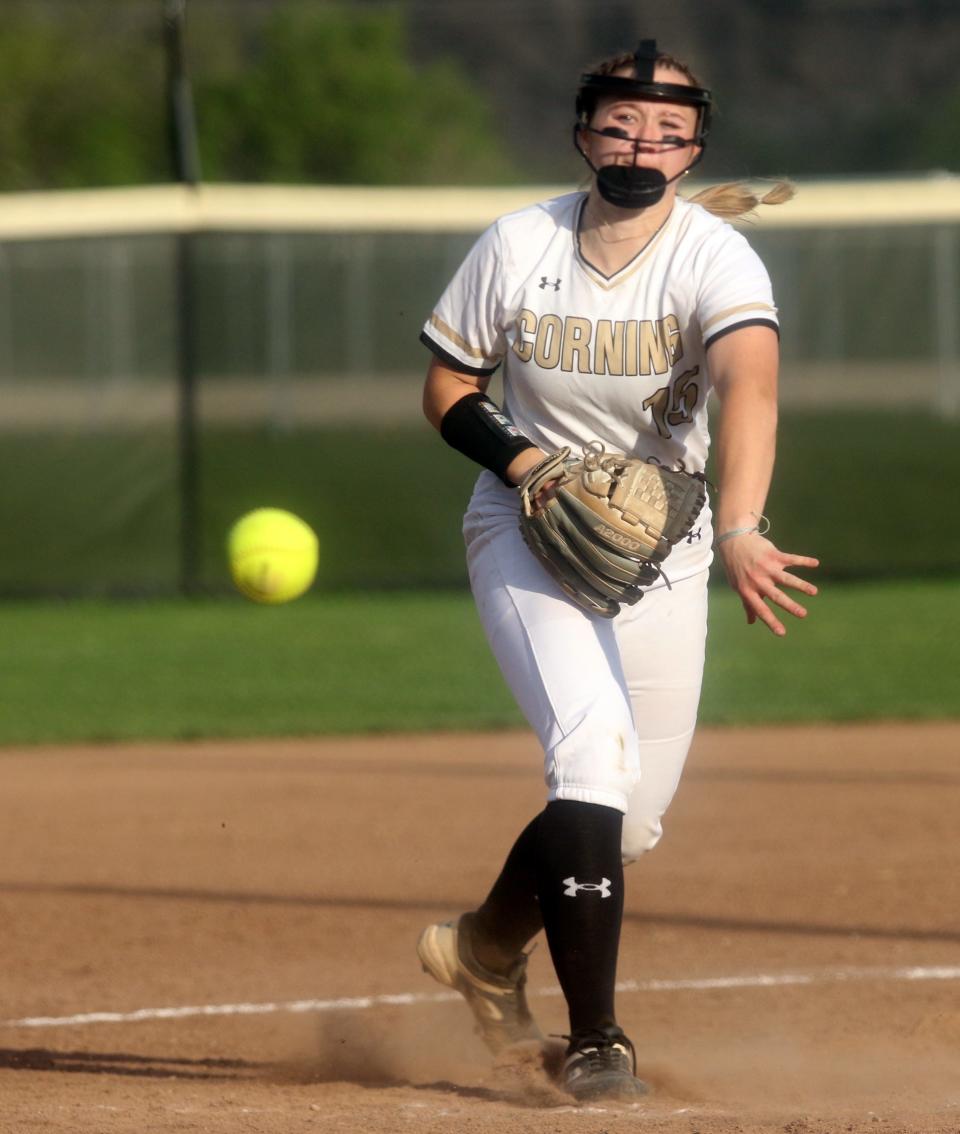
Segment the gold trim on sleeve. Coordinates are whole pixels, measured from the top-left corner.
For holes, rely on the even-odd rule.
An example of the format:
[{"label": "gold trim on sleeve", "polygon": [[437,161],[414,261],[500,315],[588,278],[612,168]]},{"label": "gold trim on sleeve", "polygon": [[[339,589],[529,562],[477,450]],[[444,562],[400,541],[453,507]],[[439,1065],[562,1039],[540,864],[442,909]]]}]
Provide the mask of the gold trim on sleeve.
[{"label": "gold trim on sleeve", "polygon": [[732,315],[748,311],[769,312],[776,315],[777,309],[770,305],[762,303],[752,302],[739,305],[725,310],[717,314],[707,321],[701,328],[701,332],[704,333],[715,324]]},{"label": "gold trim on sleeve", "polygon": [[488,357],[480,350],[472,346],[460,335],[435,313],[430,316],[430,325],[434,327],[450,341],[471,357],[482,360],[487,361]]}]

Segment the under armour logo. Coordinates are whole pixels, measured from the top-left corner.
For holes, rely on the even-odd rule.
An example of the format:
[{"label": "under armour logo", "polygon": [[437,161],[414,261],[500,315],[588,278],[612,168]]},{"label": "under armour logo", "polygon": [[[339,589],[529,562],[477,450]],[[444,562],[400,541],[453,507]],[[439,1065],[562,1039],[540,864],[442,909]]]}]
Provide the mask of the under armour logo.
[{"label": "under armour logo", "polygon": [[581,892],[599,892],[602,898],[607,898],[611,896],[611,880],[605,877],[602,879],[601,883],[578,883],[575,878],[572,876],[562,881],[567,888],[563,891],[566,896],[576,897]]},{"label": "under armour logo", "polygon": [[555,291],[559,291],[559,287],[561,282],[561,278],[557,278],[555,281],[551,281],[546,277],[542,275],[539,287],[541,290],[545,289],[549,286],[554,288]]},{"label": "under armour logo", "polygon": [[686,537],[686,542],[690,545],[696,542],[699,543],[702,539],[702,528],[697,528],[689,533]]}]

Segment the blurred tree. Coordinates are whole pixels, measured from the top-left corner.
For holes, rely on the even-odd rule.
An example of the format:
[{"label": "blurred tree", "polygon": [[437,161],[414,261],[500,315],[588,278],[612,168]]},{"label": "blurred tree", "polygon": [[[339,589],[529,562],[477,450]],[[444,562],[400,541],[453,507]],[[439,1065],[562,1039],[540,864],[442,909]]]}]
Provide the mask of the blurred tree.
[{"label": "blurred tree", "polygon": [[66,17],[45,9],[5,11],[0,34],[0,188],[8,190],[119,184],[161,180],[166,177],[167,159],[162,138],[161,64],[141,38],[121,35],[122,28],[101,9],[86,9],[79,5]]},{"label": "blurred tree", "polygon": [[215,180],[364,183],[489,183],[516,179],[517,172],[493,126],[483,96],[451,62],[437,61],[416,69],[408,59],[402,15],[392,8],[363,12],[338,6],[295,6],[279,10],[268,22],[254,47],[255,60],[244,69],[231,68],[215,78],[199,70],[195,87],[205,177]]},{"label": "blurred tree", "polygon": [[[483,95],[454,64],[439,60],[416,67],[407,59],[403,14],[391,8],[362,11],[341,4],[293,5],[270,9],[256,20],[223,20],[223,13],[201,7],[191,13],[186,44],[195,95],[203,176],[209,180],[364,183],[494,183],[517,179],[518,174],[493,126]],[[160,5],[40,4],[15,4],[0,26],[0,189],[13,190],[162,182],[171,176],[165,129]]]}]

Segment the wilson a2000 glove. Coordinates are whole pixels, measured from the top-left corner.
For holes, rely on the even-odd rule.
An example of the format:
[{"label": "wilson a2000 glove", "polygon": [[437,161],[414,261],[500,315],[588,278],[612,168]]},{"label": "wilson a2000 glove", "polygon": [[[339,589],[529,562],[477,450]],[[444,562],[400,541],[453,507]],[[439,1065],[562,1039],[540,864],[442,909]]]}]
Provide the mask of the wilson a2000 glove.
[{"label": "wilson a2000 glove", "polygon": [[[591,444],[581,459],[572,458],[566,447],[533,467],[518,488],[521,498],[520,528],[525,542],[566,593],[588,611],[610,618],[618,613],[621,603],[633,604],[642,597],[642,589],[662,575],[661,565],[674,545],[691,531],[705,501],[705,481],[701,475],[668,469],[656,462],[605,451],[599,443]],[[537,503],[538,493],[553,481],[552,493],[541,508]]]}]

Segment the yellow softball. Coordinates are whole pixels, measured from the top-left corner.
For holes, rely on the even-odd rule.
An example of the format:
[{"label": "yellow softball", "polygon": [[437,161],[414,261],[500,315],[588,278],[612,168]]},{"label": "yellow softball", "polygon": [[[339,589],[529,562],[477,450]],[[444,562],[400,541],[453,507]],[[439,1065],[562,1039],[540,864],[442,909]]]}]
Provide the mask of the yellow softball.
[{"label": "yellow softball", "polygon": [[307,590],[315,578],[320,553],[317,535],[306,522],[289,511],[273,508],[258,508],[240,517],[230,528],[227,539],[227,554],[230,573],[237,588],[245,597],[259,603],[278,604],[295,599]]}]

